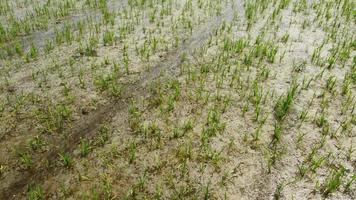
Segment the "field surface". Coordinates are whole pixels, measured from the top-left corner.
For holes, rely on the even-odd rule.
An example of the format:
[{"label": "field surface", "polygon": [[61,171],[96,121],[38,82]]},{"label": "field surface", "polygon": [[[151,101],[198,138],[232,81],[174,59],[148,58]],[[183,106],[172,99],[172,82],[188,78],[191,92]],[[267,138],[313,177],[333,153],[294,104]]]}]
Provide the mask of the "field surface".
[{"label": "field surface", "polygon": [[175,199],[229,199],[233,200],[270,199],[304,200],[311,199],[356,200],[356,0],[0,0],[0,200],[23,199],[33,200],[50,199],[125,199]]}]

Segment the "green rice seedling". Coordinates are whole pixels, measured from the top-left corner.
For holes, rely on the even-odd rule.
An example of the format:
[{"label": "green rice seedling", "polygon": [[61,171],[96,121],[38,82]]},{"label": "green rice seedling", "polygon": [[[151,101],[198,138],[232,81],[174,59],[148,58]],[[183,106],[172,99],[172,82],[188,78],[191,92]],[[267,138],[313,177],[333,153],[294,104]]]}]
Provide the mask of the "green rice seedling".
[{"label": "green rice seedling", "polygon": [[[327,123],[323,126],[322,125],[322,130],[321,131],[322,135],[329,135],[330,133],[330,125],[331,124]],[[331,138],[333,138],[337,135],[334,135],[337,133],[331,133]]]},{"label": "green rice seedling", "polygon": [[28,53],[26,54],[25,59],[27,63],[31,61],[33,59],[37,58],[38,56],[38,50],[35,45],[32,44]]},{"label": "green rice seedling", "polygon": [[311,59],[312,63],[317,64],[319,64],[320,60],[321,48],[322,50],[323,45],[317,48],[313,51],[312,57]]},{"label": "green rice seedling", "polygon": [[330,99],[329,99],[325,90],[323,92],[319,97],[321,98],[320,103],[320,108],[322,113],[326,112],[327,108],[329,107],[329,103]]},{"label": "green rice seedling", "polygon": [[334,76],[332,76],[327,79],[326,88],[327,90],[333,93],[336,83],[336,77]]},{"label": "green rice seedling", "polygon": [[352,127],[351,123],[351,119],[346,119],[342,121],[340,127],[341,125],[341,134],[350,136],[351,138]]},{"label": "green rice seedling", "polygon": [[281,63],[286,54],[287,51],[285,51],[287,50],[283,51],[283,53],[281,53],[279,60],[280,64]]},{"label": "green rice seedling", "polygon": [[161,184],[157,184],[155,187],[155,191],[153,197],[153,198],[158,200],[161,199],[162,199],[163,193],[162,185]]},{"label": "green rice seedling", "polygon": [[282,124],[281,122],[276,122],[274,125],[274,132],[272,138],[271,144],[274,145],[280,143],[280,142],[282,135],[283,131]]},{"label": "green rice seedling", "polygon": [[289,34],[287,33],[286,33],[282,36],[281,40],[283,43],[287,43],[287,42],[289,38]]},{"label": "green rice seedling", "polygon": [[152,123],[148,123],[145,129],[145,132],[143,134],[147,137],[151,138],[155,138],[159,140],[157,141],[160,141],[161,135],[161,130],[158,125],[157,122],[150,122]]},{"label": "green rice seedling", "polygon": [[78,75],[79,83],[82,89],[85,89],[86,83],[85,85],[84,70],[82,69],[81,68]]},{"label": "green rice seedling", "polygon": [[122,90],[120,85],[117,81],[117,78],[115,74],[110,74],[108,75],[100,75],[96,77],[94,81],[94,85],[101,91],[103,92],[106,91],[113,97],[120,97]]},{"label": "green rice seedling", "polygon": [[189,119],[185,121],[182,127],[183,132],[187,133],[189,131],[193,130],[194,126],[194,121],[190,119]]},{"label": "green rice seedling", "polygon": [[255,109],[255,121],[258,121],[261,111],[261,106],[263,94],[263,92],[261,88],[258,84],[258,83],[257,79],[253,84],[252,87],[252,92],[251,97],[250,97],[252,102]]},{"label": "green rice seedling", "polygon": [[293,5],[293,12],[299,12],[306,11],[308,7],[308,5],[307,0],[298,0],[300,1],[295,1]]},{"label": "green rice seedling", "polygon": [[241,38],[237,40],[233,46],[233,51],[236,53],[240,53],[242,52],[244,48],[248,46],[248,41],[243,38]]},{"label": "green rice seedling", "polygon": [[207,120],[206,126],[205,130],[209,137],[215,136],[218,133],[222,132],[225,128],[225,123],[224,123],[220,121],[221,117],[220,113],[215,109],[217,108],[213,108],[209,110]]},{"label": "green rice seedling", "polygon": [[300,89],[304,90],[307,90],[310,86],[311,83],[314,79],[314,77],[311,77],[308,81],[305,77],[303,80],[302,84],[302,88]]},{"label": "green rice seedling", "polygon": [[259,77],[260,81],[266,81],[269,77],[271,73],[271,71],[267,66],[263,66],[260,70],[258,77]]},{"label": "green rice seedling", "polygon": [[303,163],[297,166],[298,168],[298,172],[299,178],[303,178],[309,170],[309,166],[307,166],[307,165]]},{"label": "green rice seedling", "polygon": [[318,127],[321,128],[327,124],[328,122],[327,117],[326,119],[325,113],[321,113],[318,118],[315,119],[315,122]]},{"label": "green rice seedling", "polygon": [[45,53],[48,54],[54,49],[54,46],[51,40],[46,40],[44,50]]},{"label": "green rice seedling", "polygon": [[210,198],[210,180],[206,186],[204,186],[204,191],[203,189],[204,193],[204,200],[209,200]]},{"label": "green rice seedling", "polygon": [[352,155],[355,151],[354,147],[353,149],[353,145],[352,143],[348,149],[347,148],[346,157],[347,161],[351,161]]},{"label": "green rice seedling", "polygon": [[62,153],[58,154],[59,156],[60,163],[63,167],[68,168],[72,167],[73,166],[73,162],[74,162],[72,158],[68,153],[66,153],[60,154]]},{"label": "green rice seedling", "polygon": [[243,61],[244,64],[248,67],[252,65],[253,61],[253,56],[252,52],[253,54],[252,50],[250,53],[246,54],[245,55]]},{"label": "green rice seedling", "polygon": [[350,86],[351,82],[347,76],[345,75],[342,87],[342,92],[340,93],[344,96],[348,95],[350,92]]},{"label": "green rice seedling", "polygon": [[288,89],[288,90],[286,95],[279,97],[279,98],[276,104],[275,103],[274,112],[275,116],[278,121],[281,121],[286,117],[295,97],[297,91],[298,85],[294,84]]},{"label": "green rice seedling", "polygon": [[253,140],[255,141],[259,141],[262,129],[262,126],[258,126],[255,130],[253,134]]},{"label": "green rice seedling", "polygon": [[321,167],[324,162],[329,158],[330,154],[329,154],[325,156],[319,156],[321,157],[314,156],[311,158],[311,162],[309,168],[309,170],[315,173],[316,173],[316,170]]},{"label": "green rice seedling", "polygon": [[24,52],[23,47],[19,42],[16,42],[14,48],[17,55],[22,56]]},{"label": "green rice seedling", "polygon": [[137,148],[136,144],[133,140],[129,145],[129,163],[131,164],[135,161],[136,157],[136,154]]},{"label": "green rice seedling", "polygon": [[268,49],[267,54],[267,61],[271,63],[274,63],[275,57],[277,53],[278,49],[278,47],[274,46],[272,46]]},{"label": "green rice seedling", "polygon": [[355,96],[351,95],[351,94],[350,92],[348,96],[347,94],[347,97],[342,100],[341,111],[342,114],[344,114],[350,110],[354,110],[355,104]]},{"label": "green rice seedling", "polygon": [[127,75],[129,75],[130,71],[129,70],[129,63],[130,61],[128,51],[128,47],[125,43],[123,50],[123,59],[125,70]]},{"label": "green rice seedling", "polygon": [[101,194],[102,192],[102,198],[106,200],[112,199],[114,198],[113,193],[113,189],[111,181],[110,181],[106,175],[105,175],[103,179],[100,184]]},{"label": "green rice seedling", "polygon": [[300,126],[302,126],[303,123],[307,120],[309,111],[308,109],[310,108],[308,106],[306,109],[302,109],[304,110],[300,113],[299,118],[300,122]]},{"label": "green rice seedling", "polygon": [[85,47],[84,48],[81,44],[78,50],[78,52],[82,55],[92,57],[97,56],[97,52],[96,49],[98,45],[98,39],[95,37],[93,36],[89,38],[89,42],[87,43]]},{"label": "green rice seedling", "polygon": [[286,184],[285,185],[282,181],[282,183],[277,184],[277,186],[275,191],[273,195],[274,200],[278,200],[282,199],[283,194],[282,193]]},{"label": "green rice seedling", "polygon": [[28,188],[27,193],[27,199],[30,200],[41,200],[45,199],[45,196],[44,191],[41,185],[35,184],[34,185],[30,185]]},{"label": "green rice seedling", "polygon": [[105,6],[101,8],[101,11],[103,16],[103,20],[106,25],[110,24],[111,25],[113,26],[115,24],[115,20],[116,14],[115,12],[108,11],[110,10],[106,7],[108,6]]},{"label": "green rice seedling", "polygon": [[283,148],[279,148],[277,145],[273,145],[272,148],[266,148],[264,155],[267,160],[267,172],[270,173],[271,173],[272,169],[272,167],[276,164],[277,160],[281,158],[283,154]]},{"label": "green rice seedling", "polygon": [[90,195],[87,195],[83,196],[83,199],[89,199],[89,197],[94,200],[98,200],[100,199],[100,195],[97,188],[98,186],[96,185],[90,189]]},{"label": "green rice seedling", "polygon": [[296,143],[297,148],[300,149],[303,142],[304,138],[306,134],[307,133],[298,133]]},{"label": "green rice seedling", "polygon": [[29,141],[29,145],[31,149],[35,151],[40,149],[44,147],[46,144],[42,137],[38,135],[36,136],[32,139]]},{"label": "green rice seedling", "polygon": [[113,32],[109,30],[108,30],[104,32],[103,37],[103,42],[104,46],[108,46],[112,45],[115,41],[114,40],[114,32]]},{"label": "green rice seedling", "polygon": [[259,141],[261,133],[263,126],[265,123],[268,117],[268,114],[264,115],[266,116],[262,116],[264,117],[259,121],[258,126],[255,130],[254,134],[253,135],[253,139],[255,142]]},{"label": "green rice seedling", "polygon": [[172,138],[174,139],[178,139],[179,138],[184,137],[185,134],[184,133],[182,130],[178,128],[174,128],[173,130],[173,134]]},{"label": "green rice seedling", "polygon": [[1,2],[0,5],[0,13],[1,15],[5,15],[11,12],[12,11],[12,7],[11,7],[9,2],[5,1],[3,2]]},{"label": "green rice seedling", "polygon": [[129,109],[129,120],[128,118],[130,128],[132,132],[138,133],[140,131],[141,117],[141,113],[137,105],[136,106],[136,102],[132,101],[130,106]]},{"label": "green rice seedling", "polygon": [[252,24],[255,19],[255,17],[257,9],[257,5],[252,1],[248,1],[245,5],[245,15],[247,19],[247,30],[249,30],[251,28]]},{"label": "green rice seedling", "polygon": [[65,42],[69,44],[71,43],[74,37],[73,36],[71,31],[71,27],[70,25],[66,23],[64,26],[61,34]]},{"label": "green rice seedling", "polygon": [[332,193],[339,189],[340,185],[341,186],[344,175],[345,177],[345,172],[346,172],[345,168],[341,166],[339,169],[335,169],[331,170],[329,175],[324,182],[322,189],[322,192],[324,196],[327,196]]},{"label": "green rice seedling", "polygon": [[169,113],[173,111],[175,106],[174,107],[175,103],[175,102],[173,98],[172,97],[168,97],[168,99],[166,103],[167,103],[166,105],[162,105],[160,110],[161,110],[162,113]]},{"label": "green rice seedling", "polygon": [[186,142],[188,143],[184,143],[179,146],[177,150],[176,155],[180,162],[186,162],[187,160],[191,160],[193,155],[192,149],[192,145],[191,142]]},{"label": "green rice seedling", "polygon": [[332,55],[328,57],[326,61],[326,66],[327,64],[326,68],[330,70],[333,68],[336,62],[337,58],[333,55]]},{"label": "green rice seedling", "polygon": [[91,150],[90,141],[86,139],[81,139],[80,142],[80,156],[82,157],[86,157],[89,153]]},{"label": "green rice seedling", "polygon": [[350,191],[351,187],[354,183],[356,180],[356,174],[354,173],[351,178],[351,179],[346,182],[345,187],[345,192],[346,192]]},{"label": "green rice seedling", "polygon": [[34,163],[33,164],[33,159],[31,155],[30,154],[26,152],[22,152],[21,150],[18,150],[17,155],[19,158],[20,163],[26,168],[28,168],[32,167]]}]

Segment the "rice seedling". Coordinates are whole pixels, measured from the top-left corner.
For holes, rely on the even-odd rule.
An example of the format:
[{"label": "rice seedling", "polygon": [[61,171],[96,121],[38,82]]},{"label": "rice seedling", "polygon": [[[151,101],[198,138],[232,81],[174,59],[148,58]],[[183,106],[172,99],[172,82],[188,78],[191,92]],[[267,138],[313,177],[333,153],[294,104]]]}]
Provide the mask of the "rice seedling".
[{"label": "rice seedling", "polygon": [[297,91],[298,85],[292,85],[284,96],[279,97],[276,104],[275,103],[274,112],[275,116],[278,121],[281,121],[286,117],[295,97]]},{"label": "rice seedling", "polygon": [[28,154],[30,153],[18,151],[17,154],[17,155],[19,158],[20,163],[26,168],[29,168],[33,166],[33,164],[34,164],[32,155]]},{"label": "rice seedling", "polygon": [[41,185],[33,184],[35,185],[30,185],[28,188],[27,195],[27,199],[30,200],[40,200],[45,199],[45,194],[43,189]]},{"label": "rice seedling", "polygon": [[57,155],[59,156],[60,163],[63,167],[67,168],[71,168],[73,166],[73,162],[74,162],[71,156],[71,155],[68,154],[68,153],[65,153]]},{"label": "rice seedling", "polygon": [[26,55],[26,62],[29,62],[34,59],[38,57],[38,49],[32,44],[31,48],[30,49]]},{"label": "rice seedling", "polygon": [[136,157],[136,149],[137,147],[135,142],[133,141],[132,141],[129,146],[129,163],[131,164],[135,161]]},{"label": "rice seedling", "polygon": [[109,31],[106,31],[103,35],[103,40],[104,46],[112,45],[115,41],[114,40],[114,32],[112,32],[108,30]]},{"label": "rice seedling", "polygon": [[91,142],[85,139],[81,139],[80,144],[80,153],[81,157],[86,157],[89,153],[91,149],[90,143]]},{"label": "rice seedling", "polygon": [[332,170],[329,175],[326,179],[322,188],[322,193],[326,196],[327,196],[331,193],[335,191],[341,186],[342,180],[345,174],[345,170],[342,166],[340,169]]},{"label": "rice seedling", "polygon": [[345,186],[345,191],[349,191],[351,187],[355,181],[356,179],[356,175],[354,174],[353,174],[350,180],[348,180]]},{"label": "rice seedling", "polygon": [[[352,33],[355,28],[353,9],[354,1],[258,0],[228,1],[224,0],[130,0],[125,3],[105,0],[53,0],[43,2],[14,0],[0,2],[0,148],[0,199],[45,199],[49,198],[90,199],[245,199],[267,198],[282,199],[308,198],[330,198],[349,199],[353,197],[355,184],[353,139],[355,122],[356,42]],[[269,188],[266,183],[277,183]],[[14,153],[7,154],[12,148]]]},{"label": "rice seedling", "polygon": [[44,140],[43,142],[43,138],[40,136],[38,135],[36,136],[32,139],[29,141],[29,145],[31,148],[31,149],[35,151],[40,149],[44,147],[46,144]]}]

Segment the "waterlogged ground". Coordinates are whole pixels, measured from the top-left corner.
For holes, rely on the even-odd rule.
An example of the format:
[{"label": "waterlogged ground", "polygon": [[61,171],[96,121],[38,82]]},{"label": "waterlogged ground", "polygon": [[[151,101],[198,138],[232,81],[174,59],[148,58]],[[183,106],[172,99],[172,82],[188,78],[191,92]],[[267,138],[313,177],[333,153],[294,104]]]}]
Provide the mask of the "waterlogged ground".
[{"label": "waterlogged ground", "polygon": [[356,162],[356,97],[356,3],[352,0],[97,0],[2,0],[0,7],[0,199],[247,199],[356,199]]}]

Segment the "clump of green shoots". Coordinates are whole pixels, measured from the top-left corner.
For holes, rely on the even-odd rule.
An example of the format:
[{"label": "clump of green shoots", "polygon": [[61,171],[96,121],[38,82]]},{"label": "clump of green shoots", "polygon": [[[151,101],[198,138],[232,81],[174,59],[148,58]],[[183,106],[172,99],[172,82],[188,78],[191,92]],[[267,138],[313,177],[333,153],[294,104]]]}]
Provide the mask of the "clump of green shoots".
[{"label": "clump of green shoots", "polygon": [[334,192],[341,186],[343,177],[345,176],[346,169],[343,167],[339,168],[341,169],[335,169],[331,171],[329,175],[326,179],[322,188],[322,193],[326,196],[330,195],[329,194]]},{"label": "clump of green shoots", "polygon": [[35,184],[34,185],[30,185],[28,188],[27,193],[27,199],[30,200],[41,200],[45,198],[43,189],[41,185]]},{"label": "clump of green shoots", "polygon": [[287,115],[295,97],[297,91],[298,85],[294,84],[289,88],[289,89],[286,94],[286,95],[279,97],[279,98],[275,106],[274,111],[275,116],[278,121],[283,121],[286,116]]},{"label": "clump of green shoots", "polygon": [[60,163],[63,167],[68,168],[72,167],[74,161],[73,160],[73,159],[70,154],[66,153],[60,154],[62,153],[58,154],[60,159]]}]

